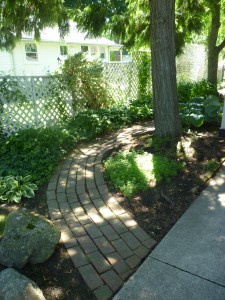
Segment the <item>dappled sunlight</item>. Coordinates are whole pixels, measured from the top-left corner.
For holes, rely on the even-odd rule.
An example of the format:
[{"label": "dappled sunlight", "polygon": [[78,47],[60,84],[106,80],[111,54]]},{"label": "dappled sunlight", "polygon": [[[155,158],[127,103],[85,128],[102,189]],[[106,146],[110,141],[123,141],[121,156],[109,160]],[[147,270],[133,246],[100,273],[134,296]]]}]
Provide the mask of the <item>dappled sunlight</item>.
[{"label": "dappled sunlight", "polygon": [[225,207],[225,193],[221,193],[223,194],[219,194],[218,197],[218,201],[222,207]]},{"label": "dappled sunlight", "polygon": [[46,291],[49,295],[51,298],[52,299],[63,299],[65,295],[64,296],[64,292],[62,288],[56,287],[52,287],[48,289],[47,287]]},{"label": "dappled sunlight", "polygon": [[225,240],[225,236],[219,236],[221,237],[217,237],[216,240],[219,244],[220,243],[223,242],[224,244]]},{"label": "dappled sunlight", "polygon": [[192,142],[192,140],[190,139],[188,139],[184,137],[179,141],[178,140],[177,147],[177,156],[184,154],[186,156],[190,158],[194,157],[195,153],[196,153],[195,149],[191,146]]}]

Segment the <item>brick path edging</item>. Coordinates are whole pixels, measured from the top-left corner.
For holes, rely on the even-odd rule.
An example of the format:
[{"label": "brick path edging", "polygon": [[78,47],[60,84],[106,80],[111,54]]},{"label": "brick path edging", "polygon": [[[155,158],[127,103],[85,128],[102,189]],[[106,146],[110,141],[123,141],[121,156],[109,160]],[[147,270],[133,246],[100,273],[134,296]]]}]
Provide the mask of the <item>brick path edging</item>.
[{"label": "brick path edging", "polygon": [[70,154],[66,161],[57,169],[49,182],[47,190],[47,202],[50,216],[54,223],[61,232],[61,238],[74,265],[79,271],[87,285],[93,292],[98,300],[103,300],[111,299],[114,293],[121,287],[123,283],[136,269],[140,264],[143,258],[147,256],[152,248],[156,243],[119,204],[109,191],[103,177],[102,168],[102,161],[107,152],[118,147],[123,143],[128,144],[132,134],[148,129],[145,127],[138,125],[125,129],[114,135],[110,141],[104,141],[100,143],[90,144],[77,150]]}]

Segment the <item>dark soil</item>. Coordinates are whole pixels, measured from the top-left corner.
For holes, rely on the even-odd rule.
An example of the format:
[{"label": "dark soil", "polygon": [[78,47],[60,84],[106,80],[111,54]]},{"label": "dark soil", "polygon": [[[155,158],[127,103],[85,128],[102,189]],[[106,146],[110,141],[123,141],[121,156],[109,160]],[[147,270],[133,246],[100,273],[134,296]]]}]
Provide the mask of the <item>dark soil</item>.
[{"label": "dark soil", "polygon": [[[113,189],[111,191],[125,209],[130,213],[143,229],[159,242],[171,228],[206,186],[209,178],[214,175],[216,171],[210,170],[207,171],[205,167],[209,161],[215,160],[218,169],[225,154],[225,141],[218,137],[218,128],[213,127],[209,129],[202,129],[191,134],[187,134],[183,136],[183,144],[185,149],[179,159],[185,161],[186,165],[172,181],[171,183],[162,183],[151,186],[147,192],[138,195],[130,199],[124,197]],[[96,299],[83,281],[78,271],[73,265],[63,245],[59,243],[53,256],[44,264],[32,265],[28,265],[19,271],[33,280],[42,290],[47,300],[67,299],[70,300],[89,300]],[[25,207],[31,211],[48,217],[45,194],[47,183],[39,187],[34,199],[23,200],[21,206]],[[150,147],[146,147],[146,140],[150,137],[141,135],[134,138],[129,148],[142,149],[151,152],[157,151]],[[165,144],[163,151],[170,149]],[[6,267],[0,265],[0,271]]]}]

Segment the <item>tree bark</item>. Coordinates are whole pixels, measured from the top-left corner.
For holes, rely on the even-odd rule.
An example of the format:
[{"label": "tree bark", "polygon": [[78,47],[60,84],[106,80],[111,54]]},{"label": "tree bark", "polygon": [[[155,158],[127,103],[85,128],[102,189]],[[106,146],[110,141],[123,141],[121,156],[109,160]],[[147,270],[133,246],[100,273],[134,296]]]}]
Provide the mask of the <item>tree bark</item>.
[{"label": "tree bark", "polygon": [[175,0],[149,0],[150,8],[150,21],[151,43],[152,71],[153,96],[154,100],[154,115],[156,135],[160,137],[179,137],[181,134],[181,124],[179,114],[176,77],[175,44]]},{"label": "tree bark", "polygon": [[222,50],[224,46],[222,47],[220,46],[224,44],[222,42],[221,45],[217,47],[217,42],[219,30],[221,25],[220,20],[221,3],[220,0],[215,0],[210,4],[211,6],[211,24],[208,37],[208,74],[207,78],[209,82],[216,85],[217,84],[217,80],[218,60],[220,51]]}]

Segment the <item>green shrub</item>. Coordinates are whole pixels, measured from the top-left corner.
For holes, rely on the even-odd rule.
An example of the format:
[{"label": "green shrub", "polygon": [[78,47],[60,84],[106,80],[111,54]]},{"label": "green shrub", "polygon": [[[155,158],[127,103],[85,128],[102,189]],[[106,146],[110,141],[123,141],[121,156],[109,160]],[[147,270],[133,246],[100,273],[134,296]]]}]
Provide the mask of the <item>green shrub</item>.
[{"label": "green shrub", "polygon": [[106,178],[108,178],[116,188],[120,190],[125,196],[132,196],[138,192],[146,191],[149,187],[149,181],[161,182],[160,181],[170,182],[171,178],[176,175],[178,171],[183,167],[182,163],[170,160],[166,157],[154,155],[146,152],[140,153],[134,152],[119,152],[114,156],[107,159],[104,164]]},{"label": "green shrub", "polygon": [[4,201],[20,203],[22,197],[29,198],[33,198],[34,196],[34,190],[37,190],[37,186],[34,184],[30,182],[31,176],[27,175],[29,176],[24,177],[20,176],[16,176],[16,177],[12,176],[0,177],[0,201]]},{"label": "green shrub", "polygon": [[73,96],[73,105],[76,111],[79,111],[85,109],[96,109],[109,106],[112,102],[112,99],[109,95],[107,91],[107,85],[102,76],[103,68],[102,64],[98,60],[90,61],[86,58],[84,54],[80,52],[73,56],[69,56],[65,61],[61,68],[63,79],[66,83]]},{"label": "green shrub", "polygon": [[193,82],[179,82],[178,85],[178,96],[179,102],[187,102],[191,99],[195,97],[202,97],[206,98],[210,95],[213,95],[218,96],[217,87],[214,85],[210,83],[205,80],[201,80],[203,81]]}]

